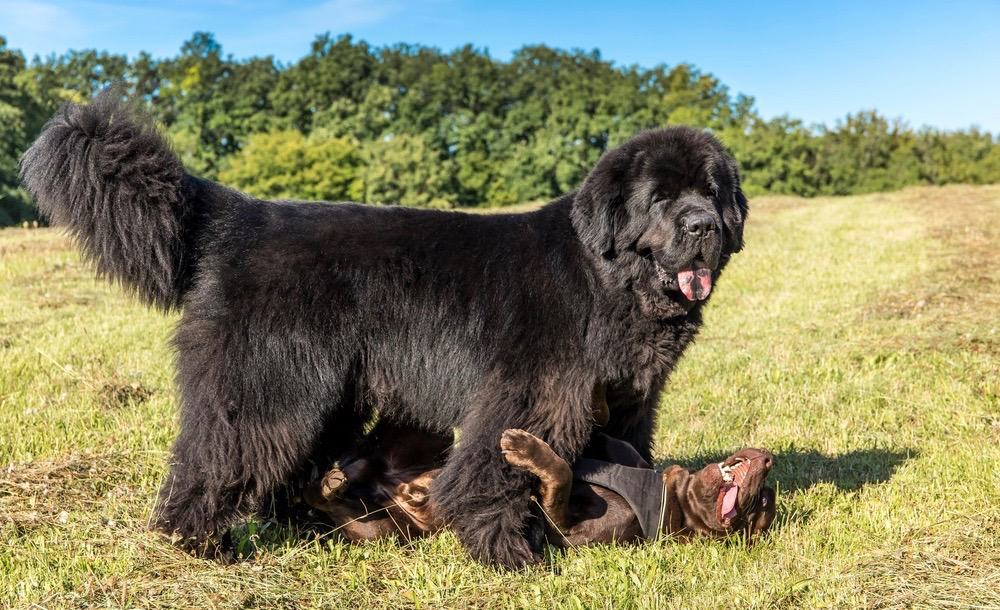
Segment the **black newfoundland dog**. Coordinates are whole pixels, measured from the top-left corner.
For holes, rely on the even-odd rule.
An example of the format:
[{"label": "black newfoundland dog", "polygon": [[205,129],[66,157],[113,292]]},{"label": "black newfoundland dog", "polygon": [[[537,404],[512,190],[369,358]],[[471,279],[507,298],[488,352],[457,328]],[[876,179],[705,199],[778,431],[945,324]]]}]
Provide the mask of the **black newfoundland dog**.
[{"label": "black newfoundland dog", "polygon": [[482,215],[366,205],[262,201],[188,174],[152,125],[107,92],[88,105],[69,105],[53,118],[22,160],[21,177],[46,216],[67,228],[98,269],[157,307],[184,311],[175,338],[182,428],[156,510],[157,527],[197,542],[207,541],[308,468],[356,441],[374,415],[440,432],[459,428],[458,441],[432,491],[444,516],[474,558],[494,565],[517,566],[538,560],[541,523],[531,515],[531,477],[504,462],[497,440],[507,428],[522,428],[545,440],[558,455],[572,462],[591,437],[594,390],[606,391],[611,417],[603,431],[631,443],[648,459],[657,400],[668,375],[701,324],[701,309],[729,256],[740,250],[747,207],[734,161],[713,136],[684,126],[644,132],[603,156],[577,190],[529,213]]}]

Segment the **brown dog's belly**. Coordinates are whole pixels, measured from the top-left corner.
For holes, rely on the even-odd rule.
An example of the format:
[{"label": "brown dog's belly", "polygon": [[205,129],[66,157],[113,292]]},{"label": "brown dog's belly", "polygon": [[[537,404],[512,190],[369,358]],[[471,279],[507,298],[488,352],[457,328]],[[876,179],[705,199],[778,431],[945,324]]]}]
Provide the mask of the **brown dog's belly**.
[{"label": "brown dog's belly", "polygon": [[[578,481],[574,481],[570,498],[568,515],[570,524],[566,531],[562,532],[565,546],[573,546],[585,544],[620,543],[633,543],[642,540],[642,531],[638,520],[626,501],[617,493],[602,487]],[[559,544],[557,540],[551,542]]]}]

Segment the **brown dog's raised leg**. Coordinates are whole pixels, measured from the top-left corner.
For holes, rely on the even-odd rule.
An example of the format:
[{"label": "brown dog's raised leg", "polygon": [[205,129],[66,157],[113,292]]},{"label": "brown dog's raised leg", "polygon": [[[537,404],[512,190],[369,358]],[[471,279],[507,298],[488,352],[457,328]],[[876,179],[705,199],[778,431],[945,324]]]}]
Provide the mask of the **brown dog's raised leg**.
[{"label": "brown dog's raised leg", "polygon": [[334,467],[326,473],[320,482],[320,486],[319,491],[323,498],[330,499],[342,493],[346,486],[348,480],[346,474],[338,467]]},{"label": "brown dog's raised leg", "polygon": [[525,470],[540,479],[539,495],[541,506],[552,523],[560,530],[565,530],[567,526],[567,511],[572,482],[572,470],[568,463],[557,455],[545,442],[524,430],[516,429],[508,429],[502,435],[500,445],[504,459],[511,465]]}]

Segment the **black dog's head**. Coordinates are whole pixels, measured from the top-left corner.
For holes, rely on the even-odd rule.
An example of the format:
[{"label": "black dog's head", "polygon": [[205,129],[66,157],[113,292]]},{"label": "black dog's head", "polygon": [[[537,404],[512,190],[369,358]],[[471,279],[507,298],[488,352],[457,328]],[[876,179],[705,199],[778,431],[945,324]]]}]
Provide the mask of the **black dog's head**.
[{"label": "black dog's head", "polygon": [[608,263],[618,278],[652,301],[661,315],[681,315],[709,296],[714,282],[731,255],[743,247],[743,227],[748,210],[747,201],[740,188],[739,172],[734,161],[718,140],[706,132],[686,127],[674,127],[644,132],[604,155],[587,177],[573,200],[573,223],[581,241],[596,255]]}]

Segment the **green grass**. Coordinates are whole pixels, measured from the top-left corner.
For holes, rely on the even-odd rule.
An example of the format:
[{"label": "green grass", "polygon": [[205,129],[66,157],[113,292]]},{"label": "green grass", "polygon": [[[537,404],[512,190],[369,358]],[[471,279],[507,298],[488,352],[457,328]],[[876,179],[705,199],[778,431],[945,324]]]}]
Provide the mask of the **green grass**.
[{"label": "green grass", "polygon": [[177,425],[168,339],[174,318],[149,311],[94,277],[61,235],[51,230],[0,230],[0,606],[31,607],[367,608],[371,607],[760,608],[771,607],[1000,608],[1000,255],[1000,187],[954,187],[834,199],[771,198],[754,201],[745,252],[736,257],[713,298],[702,335],[683,360],[663,397],[657,457],[695,466],[742,446],[767,446],[778,456],[773,480],[779,487],[779,516],[768,538],[752,548],[715,542],[591,548],[553,554],[546,566],[509,574],[472,564],[449,533],[400,548],[385,544],[350,546],[331,540],[304,540],[273,524],[252,522],[240,529],[243,541],[256,549],[251,559],[228,567],[186,556],[145,528]]}]

